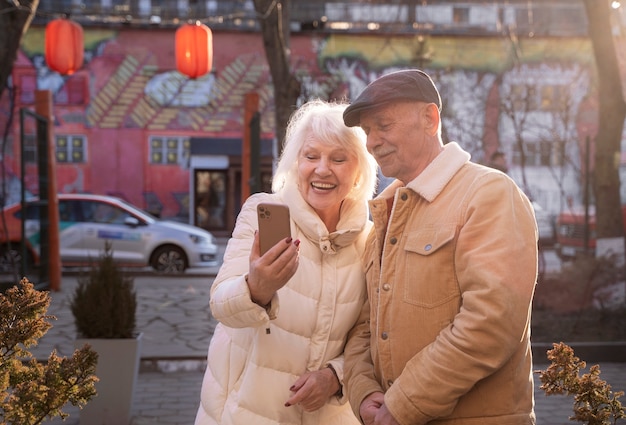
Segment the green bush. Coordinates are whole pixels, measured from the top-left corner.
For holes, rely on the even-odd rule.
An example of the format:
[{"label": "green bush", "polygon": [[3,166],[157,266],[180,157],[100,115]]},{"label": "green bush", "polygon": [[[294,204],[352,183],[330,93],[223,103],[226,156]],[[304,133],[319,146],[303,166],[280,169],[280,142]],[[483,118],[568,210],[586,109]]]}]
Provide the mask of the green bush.
[{"label": "green bush", "polygon": [[113,251],[109,242],[106,243],[104,252],[97,263],[92,267],[87,275],[79,278],[71,303],[71,310],[74,316],[79,337],[99,339],[130,338],[135,337],[136,323],[136,296],[133,279],[124,275],[113,260]]}]

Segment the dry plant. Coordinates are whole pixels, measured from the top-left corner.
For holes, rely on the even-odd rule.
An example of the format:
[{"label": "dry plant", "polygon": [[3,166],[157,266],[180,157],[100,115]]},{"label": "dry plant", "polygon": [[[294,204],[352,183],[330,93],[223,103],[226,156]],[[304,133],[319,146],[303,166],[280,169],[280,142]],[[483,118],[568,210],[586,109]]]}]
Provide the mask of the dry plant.
[{"label": "dry plant", "polygon": [[54,316],[46,315],[50,302],[49,292],[37,291],[25,277],[19,284],[9,289],[4,294],[0,293],[0,425],[35,425],[57,416],[64,418],[70,416],[60,409],[68,402],[75,406],[83,406],[96,394],[95,383],[99,380],[95,375],[97,353],[87,345],[73,353],[70,358],[60,357],[53,351],[45,364],[39,363],[27,349],[37,344],[39,340],[52,326],[49,322]]},{"label": "dry plant", "polygon": [[624,395],[623,391],[613,393],[609,384],[600,378],[600,367],[596,365],[591,366],[588,373],[579,376],[580,371],[586,367],[586,363],[575,356],[572,348],[562,342],[553,344],[553,348],[547,352],[547,356],[551,363],[545,371],[538,371],[542,385],[540,387],[547,395],[562,394],[574,396],[573,415],[569,419],[591,425],[615,425],[619,419],[626,418],[626,414],[619,398]]}]

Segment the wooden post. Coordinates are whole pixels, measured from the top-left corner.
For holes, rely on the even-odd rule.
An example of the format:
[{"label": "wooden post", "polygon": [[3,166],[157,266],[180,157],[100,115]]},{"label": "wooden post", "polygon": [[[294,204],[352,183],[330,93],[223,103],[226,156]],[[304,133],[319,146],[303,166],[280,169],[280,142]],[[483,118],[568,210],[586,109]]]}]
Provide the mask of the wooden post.
[{"label": "wooden post", "polygon": [[254,92],[246,93],[245,99],[244,120],[243,127],[244,125],[242,152],[242,163],[241,196],[241,205],[250,196],[251,162],[251,141],[252,133],[250,124],[253,118],[258,111],[259,98],[258,94]]},{"label": "wooden post", "polygon": [[37,114],[48,118],[48,153],[47,157],[48,173],[48,195],[49,247],[49,268],[48,273],[50,290],[56,291],[60,291],[61,273],[60,248],[59,235],[59,217],[56,174],[56,161],[55,146],[53,138],[53,128],[54,122],[53,118],[52,96],[50,90],[35,90],[35,110]]}]

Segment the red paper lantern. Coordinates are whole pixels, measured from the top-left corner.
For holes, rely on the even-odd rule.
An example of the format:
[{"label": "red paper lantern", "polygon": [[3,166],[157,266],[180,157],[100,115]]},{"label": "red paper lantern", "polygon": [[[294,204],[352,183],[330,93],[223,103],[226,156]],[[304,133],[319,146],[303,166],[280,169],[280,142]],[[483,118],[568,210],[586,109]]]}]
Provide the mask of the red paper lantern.
[{"label": "red paper lantern", "polygon": [[57,19],[47,23],[45,34],[45,59],[49,68],[63,75],[70,75],[83,66],[84,51],[83,30],[81,26],[77,23],[67,19]]},{"label": "red paper lantern", "polygon": [[211,71],[213,54],[212,49],[212,31],[205,25],[197,22],[194,24],[186,24],[180,27],[176,32],[176,65],[179,72],[191,78],[197,78]]}]

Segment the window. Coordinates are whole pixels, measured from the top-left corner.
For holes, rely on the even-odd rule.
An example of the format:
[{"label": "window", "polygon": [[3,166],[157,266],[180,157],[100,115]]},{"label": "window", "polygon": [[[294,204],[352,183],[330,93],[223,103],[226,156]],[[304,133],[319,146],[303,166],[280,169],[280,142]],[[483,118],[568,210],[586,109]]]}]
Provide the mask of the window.
[{"label": "window", "polygon": [[456,24],[468,24],[469,22],[469,8],[465,7],[454,7],[453,10],[453,22]]},{"label": "window", "polygon": [[55,139],[56,159],[57,163],[82,163],[86,162],[86,136],[78,135],[57,135]]},{"label": "window", "polygon": [[89,202],[90,208],[91,206],[92,217],[91,221],[96,223],[103,224],[123,224],[127,216],[128,218],[128,213],[117,207],[103,202]]},{"label": "window", "polygon": [[519,112],[546,111],[565,111],[569,106],[569,98],[567,86],[562,85],[545,85],[537,86],[530,84],[513,84],[511,88],[510,96],[514,109]]},{"label": "window", "polygon": [[511,100],[516,111],[520,112],[527,111],[533,111],[537,109],[537,92],[535,87],[531,85],[521,84],[514,84],[511,88]]},{"label": "window", "polygon": [[[524,166],[559,166],[563,164],[563,158],[557,144],[547,141],[543,141],[539,142],[524,142]],[[522,165],[522,156],[518,145],[515,144],[513,154],[513,164],[518,165]]]},{"label": "window", "polygon": [[77,222],[75,202],[63,201],[59,201],[58,207],[59,209],[59,220],[62,222]]},{"label": "window", "polygon": [[23,218],[21,209],[15,216],[17,218],[27,220],[38,221],[40,218],[40,213],[41,205],[39,204],[31,203],[26,205],[26,211]]},{"label": "window", "polygon": [[188,167],[188,163],[190,147],[190,142],[188,137],[178,137],[174,136],[162,137],[157,136],[150,138],[150,155],[149,162],[152,164],[179,165],[183,167]]},{"label": "window", "polygon": [[547,85],[542,87],[541,92],[541,109],[549,111],[563,111],[567,110],[569,101],[568,92],[563,85]]}]

